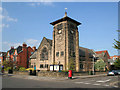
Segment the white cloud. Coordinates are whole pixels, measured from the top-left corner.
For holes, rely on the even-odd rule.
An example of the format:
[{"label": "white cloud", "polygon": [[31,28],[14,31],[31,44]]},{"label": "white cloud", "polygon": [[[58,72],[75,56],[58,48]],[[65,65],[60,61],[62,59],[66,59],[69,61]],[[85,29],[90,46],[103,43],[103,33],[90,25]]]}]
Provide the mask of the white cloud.
[{"label": "white cloud", "polygon": [[2,24],[1,23],[0,28],[8,28],[9,26],[9,24]]},{"label": "white cloud", "polygon": [[12,18],[9,16],[7,16],[5,17],[8,22],[13,21],[13,22],[17,22],[18,20],[16,18]]},{"label": "white cloud", "polygon": [[[6,51],[10,50],[11,46],[15,46],[13,47],[16,48],[19,46],[22,46],[23,43],[19,43],[9,42],[3,41],[2,44],[2,51]],[[26,46],[32,46],[30,47],[36,46],[37,47],[40,43],[40,41],[33,39],[28,39],[24,42],[28,45]]]},{"label": "white cloud", "polygon": [[38,40],[32,39],[28,39],[27,41],[26,39],[26,43],[29,45],[34,46],[38,46],[40,42]]},{"label": "white cloud", "polygon": [[0,12],[2,12],[2,7],[0,7]]},{"label": "white cloud", "polygon": [[[9,26],[8,22],[17,22],[18,20],[18,19],[10,17],[8,14],[8,11],[5,9],[1,7],[0,8],[0,21],[2,21],[1,23],[0,24],[0,28],[8,28]],[[2,22],[3,22],[3,24],[1,24]],[[0,31],[2,31],[1,29]],[[1,14],[1,12],[2,12],[2,13]]]},{"label": "white cloud", "polygon": [[53,2],[31,2],[33,3],[29,3],[28,5],[34,7],[36,7],[42,5],[49,6],[53,6]]},{"label": "white cloud", "polygon": [[13,47],[16,48],[20,45],[22,44],[20,43],[16,43],[6,42],[2,42],[2,51],[6,51],[10,50],[11,46],[15,46]]}]

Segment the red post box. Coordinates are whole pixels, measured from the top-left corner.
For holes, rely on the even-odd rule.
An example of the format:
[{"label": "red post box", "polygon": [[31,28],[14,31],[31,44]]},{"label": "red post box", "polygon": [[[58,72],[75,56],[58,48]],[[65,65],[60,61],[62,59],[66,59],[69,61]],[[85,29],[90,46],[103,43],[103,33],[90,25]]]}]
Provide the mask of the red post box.
[{"label": "red post box", "polygon": [[68,78],[71,79],[72,79],[72,70],[69,70],[68,74]]}]

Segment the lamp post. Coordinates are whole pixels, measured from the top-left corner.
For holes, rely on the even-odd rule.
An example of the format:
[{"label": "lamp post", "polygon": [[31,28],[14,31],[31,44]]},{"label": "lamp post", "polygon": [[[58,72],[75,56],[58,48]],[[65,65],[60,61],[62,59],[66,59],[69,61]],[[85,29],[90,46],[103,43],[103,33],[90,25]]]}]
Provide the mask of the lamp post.
[{"label": "lamp post", "polygon": [[94,59],[95,55],[93,53],[93,76],[94,74]]}]

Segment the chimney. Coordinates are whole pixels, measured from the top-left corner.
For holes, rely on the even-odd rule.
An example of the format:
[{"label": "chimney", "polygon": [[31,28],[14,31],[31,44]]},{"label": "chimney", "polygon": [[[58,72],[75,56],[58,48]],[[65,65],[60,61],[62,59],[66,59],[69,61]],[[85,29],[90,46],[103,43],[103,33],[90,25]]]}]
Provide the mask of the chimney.
[{"label": "chimney", "polygon": [[32,48],[35,52],[36,48],[34,45]]},{"label": "chimney", "polygon": [[23,46],[23,47],[27,47],[27,45],[24,41]]},{"label": "chimney", "polygon": [[11,46],[11,49],[14,49],[14,46]]}]

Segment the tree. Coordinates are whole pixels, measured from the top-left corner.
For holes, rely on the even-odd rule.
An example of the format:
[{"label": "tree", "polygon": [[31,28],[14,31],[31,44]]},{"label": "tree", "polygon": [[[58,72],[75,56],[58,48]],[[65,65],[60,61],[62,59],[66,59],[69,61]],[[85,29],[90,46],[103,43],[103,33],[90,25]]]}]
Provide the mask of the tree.
[{"label": "tree", "polygon": [[120,50],[120,41],[118,41],[114,39],[115,41],[115,43],[112,43],[115,45],[113,47],[118,50]]},{"label": "tree", "polygon": [[74,57],[71,57],[68,65],[69,70],[71,70],[75,71],[75,66]]},{"label": "tree", "polygon": [[95,69],[99,71],[104,71],[106,65],[104,61],[101,59],[99,61],[95,62]]},{"label": "tree", "polygon": [[114,63],[115,67],[118,69],[120,69],[120,59],[118,57]]},{"label": "tree", "polygon": [[[120,51],[120,38],[119,40],[119,41],[118,41],[114,39],[115,41],[115,43],[112,43],[115,45],[113,47],[119,51]],[[118,58],[114,64],[115,66],[115,68],[120,68],[120,59]],[[118,30],[118,33],[120,33],[120,30]]]}]

